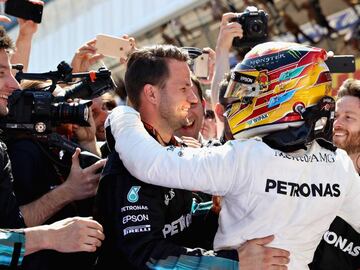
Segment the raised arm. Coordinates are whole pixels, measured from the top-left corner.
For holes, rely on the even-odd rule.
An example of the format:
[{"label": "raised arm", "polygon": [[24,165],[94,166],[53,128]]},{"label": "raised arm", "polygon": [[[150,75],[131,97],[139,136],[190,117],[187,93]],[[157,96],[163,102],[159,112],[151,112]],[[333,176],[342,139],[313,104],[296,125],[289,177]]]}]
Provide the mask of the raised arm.
[{"label": "raised arm", "polygon": [[[223,78],[225,73],[230,73],[229,55],[232,45],[233,38],[236,37],[242,38],[243,32],[242,28],[240,24],[236,22],[229,22],[232,17],[236,16],[236,13],[225,13],[222,18],[220,29],[215,50],[216,54],[215,69],[213,79],[211,86],[211,95],[213,107],[219,100],[219,84]],[[212,110],[215,110],[214,106]]]},{"label": "raised arm", "polygon": [[104,56],[98,53],[97,54],[97,50],[95,46],[96,40],[92,39],[81,46],[75,53],[72,60],[71,64],[74,73],[80,72],[84,72],[89,71],[90,67],[91,66],[101,60]]},{"label": "raised arm", "polygon": [[30,61],[30,57],[32,42],[34,35],[37,31],[38,27],[38,24],[30,20],[26,20],[19,18],[18,17],[19,28],[19,32],[18,36],[16,40],[16,50],[14,54],[11,58],[11,63],[14,64],[20,63],[24,65],[23,70],[25,73],[28,69],[29,61]]}]

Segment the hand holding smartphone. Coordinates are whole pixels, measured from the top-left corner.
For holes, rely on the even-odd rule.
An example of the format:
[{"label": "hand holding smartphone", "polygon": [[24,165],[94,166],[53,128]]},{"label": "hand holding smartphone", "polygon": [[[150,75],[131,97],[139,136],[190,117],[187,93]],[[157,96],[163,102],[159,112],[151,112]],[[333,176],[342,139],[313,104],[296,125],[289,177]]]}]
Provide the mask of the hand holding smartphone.
[{"label": "hand holding smartphone", "polygon": [[127,59],[128,54],[133,50],[135,45],[131,40],[104,34],[98,34],[96,37],[96,41],[95,46],[97,49],[97,53],[103,54],[103,55],[115,58],[122,59],[120,58]]},{"label": "hand holding smartphone", "polygon": [[35,3],[31,2],[27,0],[7,0],[5,3],[5,12],[6,14],[27,20],[31,20],[35,22],[36,23],[41,23],[43,11],[43,3],[38,1]]},{"label": "hand holding smartphone", "polygon": [[205,51],[203,51],[202,54],[195,58],[194,63],[194,73],[197,78],[202,79],[207,79],[209,75],[209,52]]},{"label": "hand holding smartphone", "polygon": [[355,72],[356,68],[355,63],[355,59],[353,55],[335,55],[333,56],[328,58],[325,62],[327,65],[329,69],[330,73],[351,73]]}]

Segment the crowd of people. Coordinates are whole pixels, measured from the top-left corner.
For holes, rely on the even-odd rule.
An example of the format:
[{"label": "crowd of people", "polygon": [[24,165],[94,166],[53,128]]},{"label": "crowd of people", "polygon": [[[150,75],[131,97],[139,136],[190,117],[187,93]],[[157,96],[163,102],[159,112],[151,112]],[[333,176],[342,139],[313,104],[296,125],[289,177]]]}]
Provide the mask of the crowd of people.
[{"label": "crowd of people", "polygon": [[[192,71],[192,59],[187,50],[171,45],[157,45],[141,48],[134,47],[126,59],[119,59],[126,67],[124,81],[117,83],[116,89],[93,99],[89,114],[88,125],[62,123],[52,128],[52,132],[59,134],[78,146],[72,154],[52,145],[48,141],[20,132],[15,135],[4,128],[0,145],[0,182],[0,268],[43,269],[162,269],[360,269],[360,218],[357,211],[360,189],[360,80],[347,79],[334,97],[331,85],[331,75],[325,61],[330,55],[323,49],[297,43],[267,42],[254,46],[234,68],[230,70],[229,59],[233,38],[243,38],[243,26],[232,20],[237,13],[225,13],[222,17],[215,50],[203,48],[209,55],[209,78],[197,78]],[[4,30],[0,28],[0,117],[5,118],[9,111],[9,96],[17,89],[43,89],[49,86],[48,81],[17,81],[11,64],[22,63],[27,72],[33,36],[38,26],[35,22],[20,20],[18,38],[15,45]],[[71,65],[73,72],[86,72],[105,56],[98,53],[94,39],[82,45],[74,55]],[[83,150],[99,157],[96,162],[86,167],[79,166]],[[59,85],[54,94],[63,95],[67,86]],[[210,90],[204,91],[203,85],[208,85]],[[74,106],[81,101],[71,100]],[[125,98],[127,106],[121,105]],[[125,35],[124,39],[134,39]]]}]

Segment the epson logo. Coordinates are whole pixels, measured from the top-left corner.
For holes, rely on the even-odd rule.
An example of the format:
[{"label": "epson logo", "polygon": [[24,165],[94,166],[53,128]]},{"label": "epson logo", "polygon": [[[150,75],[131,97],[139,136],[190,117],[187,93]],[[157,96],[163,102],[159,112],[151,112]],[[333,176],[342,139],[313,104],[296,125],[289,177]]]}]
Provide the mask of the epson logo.
[{"label": "epson logo", "polygon": [[124,217],[123,218],[123,224],[125,224],[130,221],[134,223],[138,222],[147,221],[149,220],[149,218],[147,214],[140,214],[138,215],[127,215]]}]

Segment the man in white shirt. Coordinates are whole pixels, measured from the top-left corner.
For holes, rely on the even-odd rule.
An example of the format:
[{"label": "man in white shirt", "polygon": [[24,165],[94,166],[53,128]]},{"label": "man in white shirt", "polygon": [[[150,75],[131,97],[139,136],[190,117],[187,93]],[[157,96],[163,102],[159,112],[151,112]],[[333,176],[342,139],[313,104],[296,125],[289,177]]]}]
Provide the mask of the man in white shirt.
[{"label": "man in white shirt", "polygon": [[334,112],[334,101],[331,95],[331,77],[325,62],[327,56],[324,50],[293,43],[269,42],[254,47],[234,70],[225,96],[234,100],[226,114],[232,133],[237,140],[229,142],[223,146],[207,149],[188,149],[171,147],[163,148],[145,132],[137,112],[129,107],[117,108],[110,116],[108,121],[116,141],[116,149],[126,167],[134,176],[143,181],[168,187],[202,191],[223,197],[218,229],[214,242],[215,249],[224,249],[237,248],[248,239],[274,234],[276,239],[269,245],[291,251],[289,269],[307,269],[317,245],[332,221],[337,215],[342,217],[355,228],[359,230],[360,218],[357,207],[360,202],[360,182],[351,161],[344,151],[335,149],[328,141],[331,135]]}]

